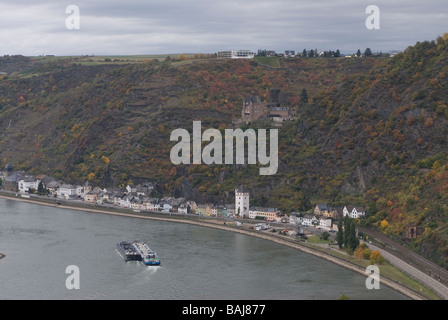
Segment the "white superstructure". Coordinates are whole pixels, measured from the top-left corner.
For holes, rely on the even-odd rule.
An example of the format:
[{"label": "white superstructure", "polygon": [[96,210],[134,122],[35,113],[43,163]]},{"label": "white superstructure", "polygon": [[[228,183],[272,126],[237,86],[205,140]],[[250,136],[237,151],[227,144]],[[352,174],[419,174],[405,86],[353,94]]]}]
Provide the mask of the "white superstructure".
[{"label": "white superstructure", "polygon": [[218,52],[218,58],[225,59],[252,59],[255,57],[255,53],[250,50],[232,50],[230,51],[222,51]]}]

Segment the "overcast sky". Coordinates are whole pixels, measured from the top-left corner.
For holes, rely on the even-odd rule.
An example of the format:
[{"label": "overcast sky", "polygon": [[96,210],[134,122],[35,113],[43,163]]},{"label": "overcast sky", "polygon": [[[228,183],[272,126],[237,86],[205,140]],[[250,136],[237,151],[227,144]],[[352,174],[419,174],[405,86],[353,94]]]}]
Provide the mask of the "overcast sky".
[{"label": "overcast sky", "polygon": [[[295,50],[300,52],[304,49],[333,50],[339,49],[343,52],[355,52],[358,48],[364,51],[368,46],[374,51],[402,50],[418,41],[431,40],[448,31],[448,0],[368,0],[238,0],[125,0],[0,0],[0,55],[11,54],[20,54],[31,56],[51,54],[58,55],[120,55],[182,53],[211,53],[228,49],[269,49],[278,51]],[[366,29],[366,7],[375,4],[380,10],[380,30],[370,30]],[[66,19],[71,15],[66,13],[68,5],[76,5],[80,10],[80,29],[69,30],[66,26]]]}]

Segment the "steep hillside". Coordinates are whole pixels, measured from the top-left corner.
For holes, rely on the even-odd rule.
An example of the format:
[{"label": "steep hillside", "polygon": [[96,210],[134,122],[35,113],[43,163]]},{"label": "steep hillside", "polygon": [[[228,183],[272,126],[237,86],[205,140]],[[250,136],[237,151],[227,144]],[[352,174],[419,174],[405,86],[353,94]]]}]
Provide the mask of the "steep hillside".
[{"label": "steep hillside", "polygon": [[[7,70],[8,74],[0,79],[0,164],[11,163],[17,168],[36,173],[47,173],[71,182],[83,182],[87,179],[101,186],[115,186],[149,180],[156,182],[161,194],[189,197],[198,201],[232,202],[234,188],[242,183],[251,190],[251,205],[276,206],[287,212],[309,210],[317,203],[325,202],[335,206],[350,204],[367,206],[369,215],[362,224],[374,226],[398,239],[403,237],[405,224],[413,223],[423,228],[424,233],[408,245],[443,266],[448,267],[447,211],[448,159],[447,139],[448,123],[448,45],[446,36],[435,41],[419,43],[393,58],[335,59],[331,58],[279,59],[274,63],[262,64],[255,61],[195,60],[178,61],[171,59],[141,63],[96,63],[88,66],[73,59],[42,60],[20,57],[6,57],[0,60],[0,71]],[[171,146],[170,135],[174,129],[183,128],[191,131],[193,120],[201,120],[204,128],[232,128],[232,120],[240,119],[243,98],[254,94],[267,101],[272,88],[281,89],[287,98],[283,103],[298,113],[297,119],[283,124],[279,129],[279,170],[275,176],[259,176],[258,166],[236,165],[184,165],[174,166],[169,159]],[[268,121],[260,121],[241,128],[269,128],[274,126]],[[301,92],[305,88],[310,98],[308,102],[301,101]]]},{"label": "steep hillside", "polygon": [[298,107],[302,88],[306,88],[310,95],[338,81],[343,75],[366,71],[374,64],[367,61],[322,60],[312,59],[283,61],[281,68],[274,68],[247,61],[200,60],[187,64],[172,62],[159,63],[154,61],[143,64],[119,64],[107,63],[90,66],[85,66],[68,59],[53,60],[41,63],[22,57],[12,57],[7,60],[25,59],[28,63],[10,76],[3,76],[0,85],[0,126],[5,129],[0,132],[1,156],[3,163],[9,162],[14,163],[16,168],[37,172],[49,170],[51,174],[75,182],[83,181],[89,177],[94,182],[105,185],[127,183],[131,180],[148,179],[169,183],[174,179],[168,175],[177,169],[169,161],[169,136],[173,129],[191,127],[193,120],[202,120],[204,128],[226,128],[232,126],[232,119],[240,118],[243,98],[250,95],[257,95],[268,100],[270,88],[279,88],[290,96],[288,103],[293,109]]},{"label": "steep hillside", "polygon": [[[448,37],[444,36],[436,41],[419,43],[389,61],[374,68],[368,74],[353,77],[316,96],[313,102],[302,114],[307,113],[304,121],[314,129],[311,134],[307,133],[305,138],[313,137],[321,143],[321,151],[326,153],[326,157],[315,157],[322,167],[335,168],[329,180],[324,176],[319,193],[324,197],[335,200],[341,204],[347,200],[343,195],[355,194],[356,184],[348,183],[358,181],[359,202],[369,208],[369,218],[363,223],[375,226],[398,239],[403,238],[406,224],[415,224],[425,230],[423,235],[409,245],[426,256],[448,267],[448,234],[446,230],[448,219],[447,185],[448,153],[447,143],[448,123],[447,93],[448,83],[446,76],[448,69]],[[346,172],[347,176],[336,185],[338,175],[344,172],[337,169],[350,166],[352,170]]]}]

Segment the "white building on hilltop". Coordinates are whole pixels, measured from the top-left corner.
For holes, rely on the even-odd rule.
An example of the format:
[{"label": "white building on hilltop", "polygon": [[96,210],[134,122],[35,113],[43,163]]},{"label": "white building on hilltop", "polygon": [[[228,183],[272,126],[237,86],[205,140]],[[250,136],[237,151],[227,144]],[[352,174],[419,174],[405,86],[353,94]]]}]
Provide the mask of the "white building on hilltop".
[{"label": "white building on hilltop", "polygon": [[255,53],[250,50],[232,50],[230,51],[222,51],[218,52],[218,58],[221,59],[252,59],[255,57]]},{"label": "white building on hilltop", "polygon": [[245,216],[249,217],[249,195],[250,197],[249,190],[245,189],[243,185],[241,185],[240,188],[235,189],[235,215],[241,217]]}]

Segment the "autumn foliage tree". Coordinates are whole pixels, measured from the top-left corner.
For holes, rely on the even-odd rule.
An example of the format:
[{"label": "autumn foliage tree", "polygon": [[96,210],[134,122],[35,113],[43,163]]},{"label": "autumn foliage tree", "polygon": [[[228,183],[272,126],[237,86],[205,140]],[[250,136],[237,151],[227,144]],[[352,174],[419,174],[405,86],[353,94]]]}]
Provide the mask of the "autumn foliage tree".
[{"label": "autumn foliage tree", "polygon": [[385,261],[384,257],[381,254],[378,250],[376,250],[372,252],[370,256],[371,263],[379,264],[383,264]]}]

